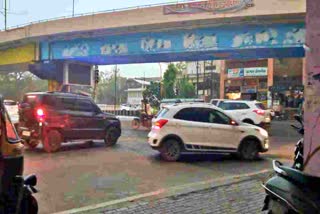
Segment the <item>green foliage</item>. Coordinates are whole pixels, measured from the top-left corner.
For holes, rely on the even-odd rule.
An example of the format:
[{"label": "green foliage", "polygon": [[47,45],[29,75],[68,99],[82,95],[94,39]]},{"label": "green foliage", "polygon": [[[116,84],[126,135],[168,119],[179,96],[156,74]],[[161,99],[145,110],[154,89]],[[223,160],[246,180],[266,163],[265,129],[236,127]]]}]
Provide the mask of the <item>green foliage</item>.
[{"label": "green foliage", "polygon": [[170,64],[168,67],[168,68],[164,74],[163,84],[164,90],[164,94],[165,98],[173,98],[175,97],[174,86],[175,88],[175,83],[178,71],[177,67],[173,64]]},{"label": "green foliage", "polygon": [[0,74],[0,94],[2,94],[3,95],[5,99],[10,99],[18,101],[20,101],[25,93],[37,91],[47,91],[48,89],[48,81],[46,80],[42,80],[38,78],[29,72],[10,72],[12,73],[4,74]]},{"label": "green foliage", "polygon": [[189,79],[185,76],[177,82],[177,96],[180,98],[194,98],[195,96],[195,89],[194,85],[189,81]]},{"label": "green foliage", "polygon": [[[111,79],[106,73],[102,72],[100,74],[100,81],[97,87],[97,102],[100,103],[107,104],[111,105],[114,104],[115,96],[115,75],[111,75]],[[126,103],[127,101],[126,82],[126,78],[121,77],[117,75],[117,85],[116,83],[117,91],[117,104]]]},{"label": "green foliage", "polygon": [[160,83],[158,82],[151,82],[151,84],[143,91],[143,95],[144,99],[148,101],[150,103],[151,107],[155,108],[159,108],[160,104],[159,99],[160,101]]}]

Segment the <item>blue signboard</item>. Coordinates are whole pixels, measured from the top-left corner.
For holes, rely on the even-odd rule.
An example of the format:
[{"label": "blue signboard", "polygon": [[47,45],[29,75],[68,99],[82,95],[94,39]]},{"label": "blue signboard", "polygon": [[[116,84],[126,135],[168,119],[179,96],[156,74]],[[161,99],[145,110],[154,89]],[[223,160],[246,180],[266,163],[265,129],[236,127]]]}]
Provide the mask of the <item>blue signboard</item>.
[{"label": "blue signboard", "polygon": [[111,64],[172,61],[184,60],[221,59],[244,58],[289,57],[300,57],[305,54],[302,47],[305,42],[305,29],[304,24],[275,24],[267,26],[266,25],[230,26],[205,28],[190,30],[180,30],[161,32],[138,33],[134,34],[110,36],[80,39],[52,41],[48,42],[45,41],[41,43],[41,52],[42,60],[52,59],[59,60],[77,60],[97,64]]}]

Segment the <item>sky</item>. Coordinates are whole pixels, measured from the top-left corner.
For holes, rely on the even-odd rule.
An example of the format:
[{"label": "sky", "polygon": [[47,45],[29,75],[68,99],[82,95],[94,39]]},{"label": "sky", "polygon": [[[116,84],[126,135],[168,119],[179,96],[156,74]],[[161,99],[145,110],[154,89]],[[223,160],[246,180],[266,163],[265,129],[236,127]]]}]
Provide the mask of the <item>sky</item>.
[{"label": "sky", "polygon": [[[11,27],[28,23],[41,20],[72,15],[72,6],[73,0],[7,0],[9,6],[7,24],[8,22],[8,27]],[[114,9],[154,4],[176,2],[178,0],[120,0],[116,1],[112,0],[75,0],[75,14],[88,13]],[[160,72],[159,63],[154,64],[123,65],[119,66],[121,76],[132,77],[152,77],[159,76]],[[4,6],[4,0],[0,0],[0,29],[4,29],[4,17],[2,13]],[[113,68],[109,66],[102,66],[101,70],[110,70]],[[165,71],[167,65],[163,63],[162,70]]]}]

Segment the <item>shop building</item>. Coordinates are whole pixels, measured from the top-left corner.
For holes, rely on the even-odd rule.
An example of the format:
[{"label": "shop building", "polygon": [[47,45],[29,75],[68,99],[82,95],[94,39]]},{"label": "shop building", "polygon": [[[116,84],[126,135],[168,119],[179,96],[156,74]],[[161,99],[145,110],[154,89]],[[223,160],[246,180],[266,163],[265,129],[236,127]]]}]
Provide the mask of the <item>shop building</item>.
[{"label": "shop building", "polygon": [[303,78],[304,58],[284,58],[282,59],[266,59],[244,60],[236,60],[224,61],[222,65],[222,71],[220,78],[220,98],[231,99],[257,100],[262,102],[270,108],[278,108],[288,110],[297,109],[301,103],[303,95]]},{"label": "shop building", "polygon": [[221,62],[223,61],[215,61],[209,60],[211,61],[202,61],[190,62],[186,62],[186,70],[184,74],[181,74],[188,77],[195,87],[197,96],[203,98],[207,100],[215,98],[219,98],[220,94],[220,80]]}]

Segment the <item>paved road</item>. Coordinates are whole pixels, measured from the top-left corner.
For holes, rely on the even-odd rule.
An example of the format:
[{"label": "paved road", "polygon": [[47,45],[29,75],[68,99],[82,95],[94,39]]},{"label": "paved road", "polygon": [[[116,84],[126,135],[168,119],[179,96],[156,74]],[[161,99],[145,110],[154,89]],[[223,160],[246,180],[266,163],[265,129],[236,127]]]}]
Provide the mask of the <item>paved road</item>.
[{"label": "paved road", "polygon": [[[136,131],[124,130],[123,135],[117,145],[112,148],[105,148],[103,142],[96,142],[92,145],[88,143],[74,143],[64,145],[60,152],[53,154],[45,154],[40,147],[33,151],[27,150],[25,157],[25,173],[36,173],[39,179],[39,185],[40,193],[36,195],[40,204],[40,213],[49,213],[61,211],[125,197],[138,194],[154,191],[159,189],[227,176],[253,172],[271,167],[271,163],[266,154],[261,160],[254,162],[242,162],[227,156],[187,156],[177,163],[168,163],[161,160],[157,152],[150,149],[146,142],[146,131]],[[292,136],[290,130],[285,129],[288,136],[284,141],[284,131],[278,131],[278,128],[289,127],[289,124],[280,123],[276,123],[273,128],[275,130],[271,141],[278,143],[273,147],[280,149],[279,154],[285,145],[293,148],[294,143],[299,136]]]}]

